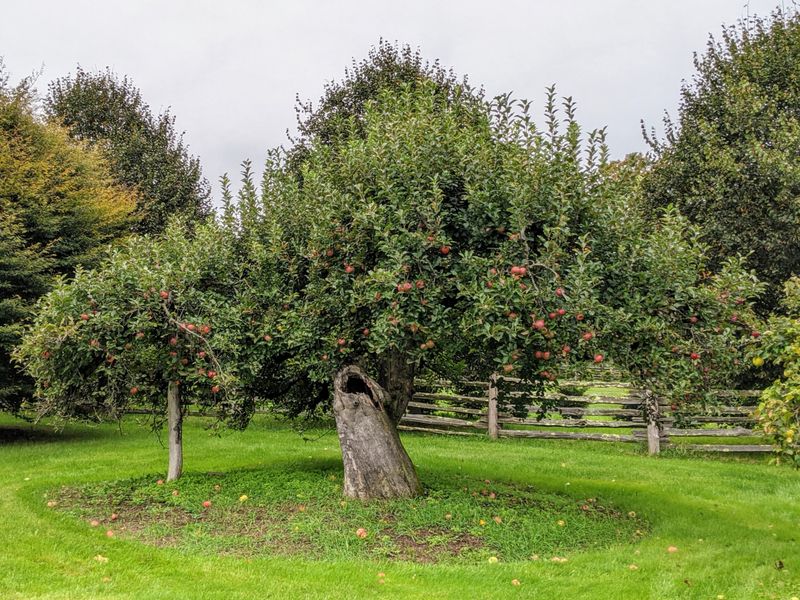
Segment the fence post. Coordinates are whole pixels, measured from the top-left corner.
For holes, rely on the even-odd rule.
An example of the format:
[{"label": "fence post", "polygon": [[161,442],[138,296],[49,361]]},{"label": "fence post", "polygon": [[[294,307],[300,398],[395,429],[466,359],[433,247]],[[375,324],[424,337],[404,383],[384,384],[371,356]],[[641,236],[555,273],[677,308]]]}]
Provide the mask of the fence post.
[{"label": "fence post", "polygon": [[496,384],[497,380],[497,374],[493,373],[490,378],[488,389],[488,398],[487,421],[488,434],[491,439],[497,439],[499,427],[498,424],[498,406],[497,402],[498,396],[498,392]]},{"label": "fence post", "polygon": [[659,408],[658,398],[649,390],[645,390],[645,408],[647,419],[647,431],[648,453],[651,455],[660,454],[660,433],[661,435]]}]

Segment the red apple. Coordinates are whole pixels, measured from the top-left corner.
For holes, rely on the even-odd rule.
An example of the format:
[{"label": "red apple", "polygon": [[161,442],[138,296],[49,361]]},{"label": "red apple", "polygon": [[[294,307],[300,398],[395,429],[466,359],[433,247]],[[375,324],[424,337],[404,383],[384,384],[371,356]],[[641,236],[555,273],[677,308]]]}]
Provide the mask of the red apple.
[{"label": "red apple", "polygon": [[513,371],[514,369],[514,365],[510,364],[506,364],[503,366],[503,370],[505,373],[509,373]]},{"label": "red apple", "polygon": [[699,321],[698,317],[694,315],[692,315],[689,319],[690,323],[695,324]]},{"label": "red apple", "polygon": [[212,370],[209,370],[207,373],[208,378],[213,379],[217,376],[217,375],[216,371]]},{"label": "red apple", "polygon": [[594,335],[591,331],[587,331],[582,335],[582,339],[585,341],[590,341],[592,338],[593,340]]},{"label": "red apple", "polygon": [[555,292],[556,296],[561,297],[565,296],[564,295],[564,291],[563,288],[559,288],[561,287],[557,288]]},{"label": "red apple", "polygon": [[86,321],[90,320],[89,319],[89,315],[85,313],[84,313],[80,315],[81,320]]},{"label": "red apple", "polygon": [[551,356],[551,353],[548,351],[546,351],[542,353],[542,356],[543,360],[549,360]]},{"label": "red apple", "polygon": [[450,247],[446,245],[444,245],[440,247],[440,253],[444,255],[448,255],[450,252]]},{"label": "red apple", "polygon": [[118,514],[116,513],[112,513],[110,516],[110,520],[112,521],[116,521],[118,518]]},{"label": "red apple", "polygon": [[353,273],[355,269],[354,269],[353,265],[349,264],[346,264],[344,268],[345,273],[349,274]]},{"label": "red apple", "polygon": [[269,342],[272,340],[272,336],[268,334],[265,334],[263,337],[264,341]]},{"label": "red apple", "polygon": [[557,318],[557,313],[555,312],[550,312],[548,315],[548,317],[552,320]]},{"label": "red apple", "polygon": [[343,338],[338,338],[337,340],[337,344],[340,346],[344,346],[346,344],[346,340]]},{"label": "red apple", "polygon": [[169,296],[169,292],[164,290],[161,290],[159,296],[163,299],[167,299]]},{"label": "red apple", "polygon": [[585,318],[584,314],[580,312],[578,313],[577,313],[575,318],[576,318],[577,321],[583,321]]},{"label": "red apple", "polygon": [[169,344],[173,346],[177,345],[178,341],[177,337],[171,337],[169,340]]},{"label": "red apple", "polygon": [[369,328],[365,328],[362,330],[362,334],[365,336],[367,336],[370,334],[370,330]]},{"label": "red apple", "polygon": [[751,335],[753,338],[757,338],[760,337],[761,333],[758,331],[753,331],[751,334]]},{"label": "red apple", "polygon": [[131,395],[135,395],[138,393],[139,389],[137,386],[134,386],[130,388],[130,393]]},{"label": "red apple", "polygon": [[418,280],[415,283],[417,289],[422,289],[425,287],[425,283],[422,279]]},{"label": "red apple", "polygon": [[208,508],[211,507],[212,503],[210,500],[207,500],[202,503],[202,504],[204,508]]},{"label": "red apple", "polygon": [[604,360],[604,356],[601,354],[596,354],[594,357],[594,362],[596,363],[600,363]]},{"label": "red apple", "polygon": [[534,322],[533,327],[538,330],[541,330],[545,328],[545,321],[541,319],[539,319]]},{"label": "red apple", "polygon": [[197,354],[197,355],[199,358],[203,358],[206,356],[206,352],[204,351],[199,351]]},{"label": "red apple", "polygon": [[691,360],[695,360],[695,361],[700,359],[700,355],[696,352],[692,352],[690,355]]},{"label": "red apple", "polygon": [[211,391],[214,395],[215,394],[219,393],[221,388],[220,387],[219,385],[215,385],[211,387]]}]

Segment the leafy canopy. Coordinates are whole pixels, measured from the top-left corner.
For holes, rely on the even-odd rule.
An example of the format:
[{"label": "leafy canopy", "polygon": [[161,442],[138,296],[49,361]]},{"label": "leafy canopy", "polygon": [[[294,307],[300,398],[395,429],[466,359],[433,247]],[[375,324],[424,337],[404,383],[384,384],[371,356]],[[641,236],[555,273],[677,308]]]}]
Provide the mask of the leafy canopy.
[{"label": "leafy canopy", "polygon": [[136,195],[113,181],[107,164],[100,154],[72,141],[63,129],[51,124],[43,124],[33,113],[28,80],[13,88],[8,87],[0,64],[0,233],[0,377],[0,409],[14,411],[31,391],[31,383],[10,364],[10,353],[31,313],[35,300],[49,288],[55,275],[70,275],[77,266],[94,264],[108,242],[127,232],[130,224],[129,216],[136,203]]},{"label": "leafy canopy", "polygon": [[212,223],[200,226],[191,234],[181,222],[173,221],[162,238],[131,237],[94,270],[78,270],[71,281],[61,280],[39,303],[36,319],[15,354],[36,381],[37,413],[65,418],[114,418],[128,407],[146,405],[156,409],[156,426],[163,415],[169,381],[179,382],[183,402],[217,408],[233,425],[246,423],[252,403],[239,392],[250,368],[246,321],[246,301],[236,301],[236,294],[242,285],[242,267],[225,235]]},{"label": "leafy canopy", "polygon": [[[706,401],[703,393],[735,372],[753,319],[748,302],[759,289],[752,277],[733,261],[718,277],[709,276],[705,251],[696,230],[672,210],[654,224],[635,203],[642,174],[636,165],[608,165],[602,130],[583,136],[570,99],[560,113],[554,90],[548,93],[545,130],[535,128],[529,104],[501,97],[486,106],[444,98],[434,84],[388,88],[366,104],[361,122],[345,137],[330,142],[316,141],[307,150],[298,179],[295,168],[279,151],[271,154],[259,195],[248,171],[237,203],[229,196],[228,222],[264,268],[254,286],[260,296],[261,339],[270,373],[287,379],[264,388],[278,390],[302,389],[292,397],[296,408],[310,408],[326,397],[326,384],[339,367],[356,362],[376,370],[385,357],[397,354],[417,368],[448,377],[489,374],[498,370],[541,386],[588,361],[603,362],[608,356],[638,380],[666,395],[688,401]],[[307,394],[309,383],[316,385],[317,394]]]},{"label": "leafy canopy", "polygon": [[66,127],[71,137],[97,147],[110,162],[116,182],[136,189],[138,193],[134,230],[143,233],[154,233],[163,230],[171,216],[182,216],[188,219],[204,219],[210,212],[209,185],[202,175],[199,159],[189,154],[181,133],[175,130],[175,118],[167,111],[155,116],[144,101],[140,91],[127,77],[120,79],[110,70],[94,73],[78,68],[75,74],[60,78],[51,83],[45,103],[45,111],[51,120]]},{"label": "leafy canopy", "polygon": [[777,308],[783,281],[800,271],[800,173],[796,167],[800,153],[800,13],[776,11],[770,19],[755,18],[724,29],[720,39],[711,38],[704,54],[695,57],[696,73],[692,81],[683,87],[677,123],[666,118],[666,140],[660,141],[650,138],[657,162],[645,180],[646,199],[652,207],[662,207],[673,204],[693,222],[702,226],[703,241],[710,247],[711,268],[718,268],[727,258],[741,254],[748,255],[747,262],[769,286],[761,304],[762,309]]}]

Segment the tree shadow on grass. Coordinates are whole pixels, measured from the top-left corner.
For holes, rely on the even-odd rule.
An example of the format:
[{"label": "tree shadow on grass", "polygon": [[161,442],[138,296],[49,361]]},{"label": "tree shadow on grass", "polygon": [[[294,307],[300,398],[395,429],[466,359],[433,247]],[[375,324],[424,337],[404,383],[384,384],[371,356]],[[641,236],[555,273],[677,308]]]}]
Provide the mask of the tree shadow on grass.
[{"label": "tree shadow on grass", "polygon": [[32,443],[40,444],[49,443],[81,441],[96,440],[110,435],[110,431],[97,428],[68,429],[58,430],[51,427],[21,424],[19,425],[0,425],[0,447],[8,445]]}]

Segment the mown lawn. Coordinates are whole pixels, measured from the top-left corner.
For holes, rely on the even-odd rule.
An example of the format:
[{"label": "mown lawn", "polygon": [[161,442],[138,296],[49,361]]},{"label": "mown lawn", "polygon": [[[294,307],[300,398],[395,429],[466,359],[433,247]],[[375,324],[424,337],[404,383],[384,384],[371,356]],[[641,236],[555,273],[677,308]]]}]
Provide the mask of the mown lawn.
[{"label": "mown lawn", "polygon": [[[104,527],[94,528],[74,515],[46,506],[47,494],[60,487],[157,475],[165,468],[166,452],[150,432],[129,422],[122,426],[71,426],[59,434],[43,426],[31,427],[4,417],[0,421],[0,540],[0,598],[507,598],[691,598],[790,599],[800,595],[800,473],[767,465],[764,459],[709,459],[673,454],[654,459],[641,454],[634,445],[528,440],[500,440],[407,435],[403,438],[425,481],[442,481],[454,475],[536,487],[546,493],[562,493],[576,500],[595,496],[623,511],[633,511],[649,525],[648,534],[638,542],[615,543],[607,548],[566,553],[567,562],[552,562],[547,559],[431,565],[359,558],[312,559],[280,556],[220,556],[202,549],[156,547],[120,537],[106,538]],[[189,421],[184,439],[188,474],[264,469],[264,473],[338,471],[339,459],[335,433],[311,432],[312,441],[303,441],[287,426],[263,419],[244,432],[212,436],[196,418]]]}]

